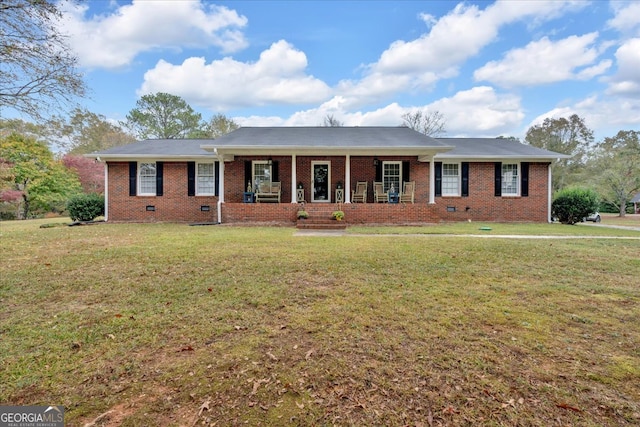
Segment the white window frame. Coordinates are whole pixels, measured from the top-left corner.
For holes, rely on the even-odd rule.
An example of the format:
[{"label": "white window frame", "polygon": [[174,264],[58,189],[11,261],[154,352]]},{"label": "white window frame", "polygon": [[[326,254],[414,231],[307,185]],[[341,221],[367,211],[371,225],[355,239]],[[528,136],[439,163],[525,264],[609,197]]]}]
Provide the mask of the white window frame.
[{"label": "white window frame", "polygon": [[[208,196],[215,195],[215,162],[197,162],[196,165],[196,196]],[[211,166],[211,174],[201,174],[200,167],[206,165]],[[203,191],[201,182],[210,184],[208,186],[212,191]]]},{"label": "white window frame", "polygon": [[[139,162],[138,165],[137,178],[138,196],[157,196],[157,162]],[[143,172],[147,169],[147,165],[152,165],[154,173],[152,175],[151,173],[143,175]],[[150,191],[152,186],[154,191]]]},{"label": "white window frame", "polygon": [[[461,182],[462,178],[461,173],[461,163],[446,163],[442,162],[442,177],[441,188],[442,196],[461,196]],[[447,167],[452,167],[450,166],[455,166],[456,171],[456,175],[449,175],[445,174]],[[455,181],[455,191],[450,190],[449,186],[446,185],[446,183],[453,184]]]},{"label": "white window frame", "polygon": [[397,176],[398,180],[396,184],[395,179],[393,179],[394,188],[395,192],[399,193],[402,189],[403,178],[402,175],[402,161],[383,161],[382,168],[382,175],[383,189],[385,193],[390,190],[392,179],[390,178],[395,178],[395,175],[388,176],[386,166],[396,165],[398,168],[398,172]]},{"label": "white window frame", "polygon": [[[515,197],[520,196],[520,163],[508,163],[502,162],[501,195],[505,197]],[[505,167],[508,167],[513,170],[505,170]]]},{"label": "white window frame", "polygon": [[[258,191],[260,184],[265,183],[271,186],[273,174],[273,165],[271,161],[265,160],[252,160],[252,184],[254,191]],[[264,174],[256,174],[256,167],[263,167]]]}]

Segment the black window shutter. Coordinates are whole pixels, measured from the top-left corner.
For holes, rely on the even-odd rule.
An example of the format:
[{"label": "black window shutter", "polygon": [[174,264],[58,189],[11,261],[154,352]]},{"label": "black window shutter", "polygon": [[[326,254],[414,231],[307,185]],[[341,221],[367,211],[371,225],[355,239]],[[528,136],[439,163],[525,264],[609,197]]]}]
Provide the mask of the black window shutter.
[{"label": "black window shutter", "polygon": [[435,176],[435,196],[442,196],[442,162],[435,162],[434,164]]},{"label": "black window shutter", "polygon": [[529,179],[529,162],[522,162],[521,165],[521,196],[524,197],[528,197]]},{"label": "black window shutter", "polygon": [[129,163],[129,196],[136,196],[137,192],[137,162],[133,161],[132,161],[130,162]]},{"label": "black window shutter", "polygon": [[195,196],[195,187],[196,163],[194,162],[187,162],[188,186],[188,196]]},{"label": "black window shutter", "polygon": [[254,183],[252,181],[252,162],[250,161],[245,161],[244,164],[245,164],[244,181],[244,185],[249,185],[250,183],[253,188]]},{"label": "black window shutter", "polygon": [[156,196],[162,196],[163,194],[163,162],[156,162]]},{"label": "black window shutter", "polygon": [[382,161],[378,161],[375,172],[375,181],[380,182],[384,181],[383,180],[383,163]]},{"label": "black window shutter", "polygon": [[216,161],[214,165],[214,194],[215,196],[219,196],[219,192],[220,174],[220,162]]},{"label": "black window shutter", "polygon": [[468,197],[469,195],[469,162],[462,162],[461,169],[462,186],[461,191],[461,196],[464,197]]},{"label": "black window shutter", "polygon": [[500,162],[496,162],[495,165],[495,189],[494,194],[496,197],[500,197],[501,195],[502,179],[502,163]]},{"label": "black window shutter", "polygon": [[407,182],[410,181],[410,161],[403,161],[402,164],[402,176],[403,182]]},{"label": "black window shutter", "polygon": [[272,161],[272,182],[278,182],[279,180],[279,162],[277,161]]}]

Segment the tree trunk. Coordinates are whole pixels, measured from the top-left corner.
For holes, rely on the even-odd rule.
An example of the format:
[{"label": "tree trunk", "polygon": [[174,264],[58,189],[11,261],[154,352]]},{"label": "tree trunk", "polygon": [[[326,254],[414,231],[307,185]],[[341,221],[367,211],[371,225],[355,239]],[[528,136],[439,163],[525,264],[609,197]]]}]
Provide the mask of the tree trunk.
[{"label": "tree trunk", "polygon": [[23,194],[23,196],[22,196],[24,201],[22,214],[22,218],[17,218],[19,219],[26,220],[28,217],[30,201],[29,200],[27,194]]}]

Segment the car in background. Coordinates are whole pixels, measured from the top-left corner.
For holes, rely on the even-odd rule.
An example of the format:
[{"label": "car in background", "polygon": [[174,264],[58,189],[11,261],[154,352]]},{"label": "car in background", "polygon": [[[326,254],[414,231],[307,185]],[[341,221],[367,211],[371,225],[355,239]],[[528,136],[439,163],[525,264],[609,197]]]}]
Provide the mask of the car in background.
[{"label": "car in background", "polygon": [[601,221],[601,217],[598,211],[589,215],[583,219],[583,223],[585,221],[592,221],[590,222],[600,223]]}]

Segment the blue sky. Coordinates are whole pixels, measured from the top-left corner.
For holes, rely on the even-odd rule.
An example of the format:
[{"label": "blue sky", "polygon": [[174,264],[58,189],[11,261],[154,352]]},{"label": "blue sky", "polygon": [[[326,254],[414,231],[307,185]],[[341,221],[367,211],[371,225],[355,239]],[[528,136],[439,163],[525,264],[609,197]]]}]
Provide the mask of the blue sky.
[{"label": "blue sky", "polygon": [[600,138],[613,135],[619,130],[640,130],[640,18],[640,1],[467,1],[205,1],[93,1],[67,6],[62,25],[92,92],[84,106],[113,120],[123,120],[141,95],[163,91],[181,96],[207,119],[219,112],[246,126],[307,126],[320,124],[328,114],[349,126],[400,125],[402,114],[417,109],[440,112],[446,119],[446,136],[524,136],[528,128],[546,118],[579,114]]}]

